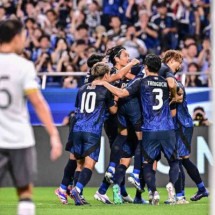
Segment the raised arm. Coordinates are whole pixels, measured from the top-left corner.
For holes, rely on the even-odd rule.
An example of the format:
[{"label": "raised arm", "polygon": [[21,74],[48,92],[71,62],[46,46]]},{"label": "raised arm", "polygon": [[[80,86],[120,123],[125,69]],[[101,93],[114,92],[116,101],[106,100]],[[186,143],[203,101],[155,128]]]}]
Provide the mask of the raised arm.
[{"label": "raised arm", "polygon": [[110,92],[120,98],[121,98],[129,96],[129,92],[125,89],[121,89],[113,86],[107,82],[105,81],[100,80],[96,80],[92,82],[92,85],[101,85],[108,89]]},{"label": "raised arm", "polygon": [[124,67],[116,74],[111,75],[109,79],[108,78],[108,82],[113,82],[121,79],[126,76],[126,73],[127,75],[130,71],[132,67],[133,66],[139,63],[139,60],[135,59],[132,59],[131,62],[130,62]]}]

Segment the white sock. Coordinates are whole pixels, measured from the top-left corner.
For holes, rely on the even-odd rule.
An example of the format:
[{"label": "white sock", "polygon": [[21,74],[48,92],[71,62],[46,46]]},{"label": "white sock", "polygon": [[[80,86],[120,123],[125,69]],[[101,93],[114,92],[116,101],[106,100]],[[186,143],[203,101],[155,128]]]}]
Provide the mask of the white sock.
[{"label": "white sock", "polygon": [[60,189],[59,187],[60,192],[66,193],[66,190],[60,187]]},{"label": "white sock", "polygon": [[136,177],[134,178],[138,178],[139,180],[139,174],[135,173],[132,174]]},{"label": "white sock", "polygon": [[79,189],[76,185],[75,187],[79,194],[80,194],[81,191],[80,188]]},{"label": "white sock", "polygon": [[35,204],[33,202],[29,201],[20,201],[18,205],[18,208],[17,215],[35,215]]}]

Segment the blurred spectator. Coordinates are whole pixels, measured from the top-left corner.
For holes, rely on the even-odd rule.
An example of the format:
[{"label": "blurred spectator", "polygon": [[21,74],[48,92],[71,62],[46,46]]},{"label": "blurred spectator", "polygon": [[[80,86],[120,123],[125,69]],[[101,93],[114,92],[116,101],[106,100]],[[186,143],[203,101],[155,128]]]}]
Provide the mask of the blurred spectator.
[{"label": "blurred spectator", "polygon": [[123,0],[106,0],[104,1],[103,2],[103,11],[101,20],[101,24],[104,25],[106,29],[109,29],[109,17],[114,16],[115,16],[119,17],[122,22],[124,17],[125,11],[123,9],[123,4],[126,4],[127,2],[127,0],[121,1]]},{"label": "blurred spectator", "polygon": [[56,32],[57,31],[56,27],[58,19],[58,16],[55,10],[51,9],[50,9],[46,11],[47,22],[45,30],[47,34],[51,34]]},{"label": "blurred spectator", "polygon": [[48,53],[50,56],[52,49],[51,51],[50,44],[50,37],[47,35],[42,35],[39,39],[39,47],[37,49],[33,51],[32,55],[32,59],[35,63],[39,57],[44,53]]},{"label": "blurred spectator", "polygon": [[126,5],[126,24],[133,24],[133,25],[138,22],[138,4],[134,1],[136,0],[128,0],[128,5]]},{"label": "blurred spectator", "polygon": [[194,108],[192,117],[194,125],[195,126],[209,126],[211,125],[211,121],[210,123],[209,121],[206,117],[206,114],[204,108],[200,106],[199,106],[195,108]]},{"label": "blurred spectator", "polygon": [[166,4],[167,5],[166,1],[162,1],[157,3],[157,9],[158,13],[152,17],[151,22],[155,24],[156,25],[156,29],[158,33],[160,42],[161,50],[162,51],[164,51],[170,49],[176,49],[176,48],[178,44],[178,37],[176,25],[175,15],[172,13],[168,13]]},{"label": "blurred spectator", "polygon": [[145,44],[141,39],[137,38],[137,34],[136,29],[134,26],[130,25],[127,28],[126,37],[122,37],[121,40],[120,38],[117,44],[125,47],[129,54],[131,59],[136,58],[138,59],[139,58],[147,53],[147,49]]},{"label": "blurred spectator", "polygon": [[106,50],[108,39],[108,35],[107,35],[105,27],[100,25],[101,26],[97,26],[95,30],[95,34],[94,36],[96,40],[95,44],[94,45],[95,49],[96,48],[95,52],[104,53],[105,53],[107,49]]},{"label": "blurred spectator", "polygon": [[[195,62],[200,73],[197,82],[201,81],[203,86],[211,86],[211,73],[210,69],[211,61],[211,44],[209,39],[211,30],[210,13],[210,0],[107,0],[103,1],[99,0],[43,0],[39,1],[35,0],[2,0],[0,3],[0,20],[11,18],[17,18],[23,21],[25,25],[27,38],[23,55],[27,58],[32,59],[37,65],[38,71],[45,71],[46,68],[53,71],[85,71],[87,71],[86,60],[92,52],[104,53],[111,48],[119,43],[127,47],[132,59],[134,57],[144,58],[144,55],[150,52],[160,54],[167,49],[181,49],[184,56],[183,68],[183,72],[187,73],[189,64]],[[49,67],[44,55],[52,56]],[[62,78],[55,77],[48,80],[58,80],[63,87],[63,82]],[[82,82],[82,77],[76,77],[79,87]],[[196,70],[196,66],[192,66],[189,70]]]},{"label": "blurred spectator", "polygon": [[118,16],[111,16],[109,20],[111,21],[109,23],[110,29],[107,33],[109,40],[113,40],[116,41],[120,39],[120,38],[125,36],[126,26],[121,24],[121,22]]},{"label": "blurred spectator", "polygon": [[[185,86],[188,87],[201,87],[203,86],[198,74],[196,74],[194,73],[198,73],[199,72],[199,68],[198,64],[197,64],[193,62],[189,64],[188,67],[188,75],[186,77]],[[192,74],[193,72],[194,74]]]},{"label": "blurred spectator", "polygon": [[100,25],[101,23],[101,19],[99,9],[100,7],[97,1],[95,0],[91,1],[87,4],[86,24],[89,26],[89,31],[90,35],[92,35],[96,27]]},{"label": "blurred spectator", "polygon": [[75,11],[71,11],[70,14],[70,23],[71,21],[70,27],[70,31],[73,36],[75,35],[76,29],[79,25],[84,24],[85,24],[86,20],[86,16],[84,12],[77,10]]},{"label": "blurred spectator", "polygon": [[153,23],[149,22],[149,18],[150,18],[148,11],[144,10],[141,10],[139,14],[139,21],[136,25],[136,26],[138,29],[137,36],[142,40],[143,40],[149,52],[159,53],[160,50],[158,48],[159,45],[158,34],[156,30],[156,26]]}]

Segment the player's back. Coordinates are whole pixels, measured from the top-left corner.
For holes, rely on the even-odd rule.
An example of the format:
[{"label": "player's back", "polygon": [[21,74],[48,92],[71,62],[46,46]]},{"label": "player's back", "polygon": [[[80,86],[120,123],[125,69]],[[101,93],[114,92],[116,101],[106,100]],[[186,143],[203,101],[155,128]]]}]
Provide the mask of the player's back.
[{"label": "player's back", "polygon": [[143,124],[142,129],[144,130],[151,131],[155,131],[170,130],[174,129],[174,126],[170,111],[169,104],[169,92],[167,83],[165,79],[159,76],[148,76],[144,78],[143,78],[141,82],[141,100],[143,111]]},{"label": "player's back", "polygon": [[77,121],[74,127],[74,132],[76,132],[80,131],[93,133],[99,135],[101,134],[102,126],[105,119],[105,115],[107,108],[108,108],[114,105],[112,96],[110,92],[105,88],[102,86],[93,86],[90,84],[86,84],[79,89],[78,94],[76,100],[77,116],[76,114]]},{"label": "player's back", "polygon": [[26,91],[39,88],[36,81],[36,73],[33,64],[29,61],[13,53],[3,54],[1,52],[0,57],[0,120],[0,148],[21,148],[25,146],[27,147],[33,145],[34,145],[34,141],[32,129],[29,122],[29,116],[28,111],[26,105],[26,99],[25,95]]},{"label": "player's back", "polygon": [[183,102],[181,103],[177,103],[177,111],[176,115],[177,119],[177,123],[186,127],[192,127],[193,125],[193,123],[191,115],[190,116],[187,104],[186,92],[184,87],[182,83],[180,82],[178,82],[178,86],[183,90]]}]

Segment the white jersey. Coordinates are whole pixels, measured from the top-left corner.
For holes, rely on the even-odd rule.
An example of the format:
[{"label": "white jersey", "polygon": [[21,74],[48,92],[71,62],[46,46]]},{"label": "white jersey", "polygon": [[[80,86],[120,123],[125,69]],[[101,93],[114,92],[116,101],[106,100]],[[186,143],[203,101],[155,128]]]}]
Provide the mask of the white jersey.
[{"label": "white jersey", "polygon": [[29,115],[26,103],[26,95],[29,91],[38,89],[38,85],[36,79],[36,72],[33,63],[13,53],[5,54],[0,53],[0,148],[11,149],[26,148],[34,145],[35,143],[33,131],[29,119]]}]

